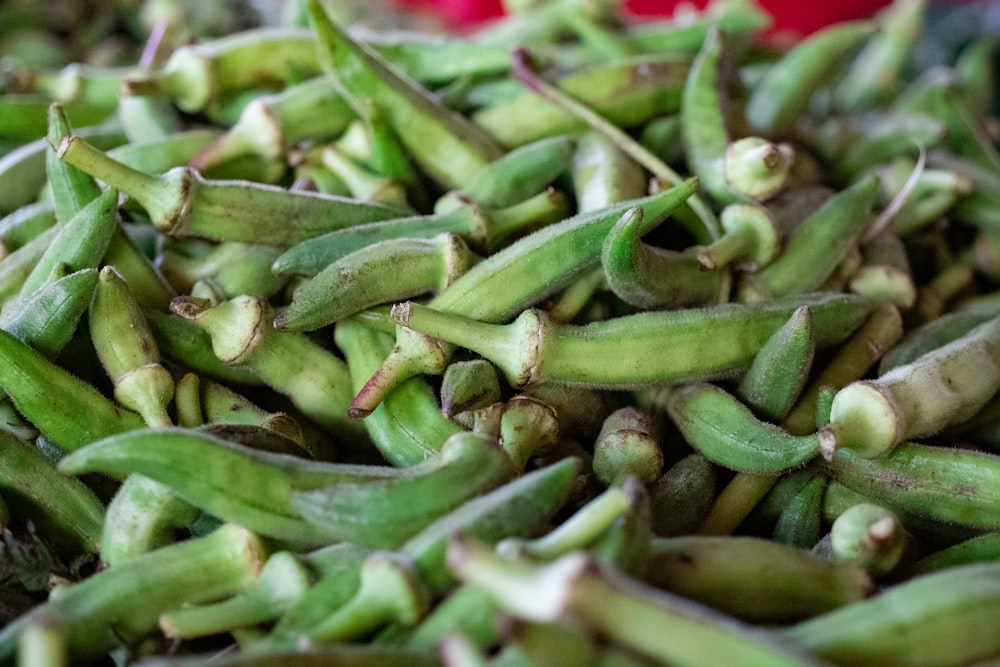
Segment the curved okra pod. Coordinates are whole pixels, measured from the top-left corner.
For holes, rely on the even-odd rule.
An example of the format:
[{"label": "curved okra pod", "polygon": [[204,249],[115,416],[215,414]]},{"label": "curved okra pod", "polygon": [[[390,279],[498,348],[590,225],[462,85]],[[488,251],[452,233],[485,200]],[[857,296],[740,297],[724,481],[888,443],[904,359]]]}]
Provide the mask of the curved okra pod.
[{"label": "curved okra pod", "polygon": [[493,209],[507,207],[528,199],[542,191],[564,171],[569,167],[574,155],[574,140],[567,136],[554,136],[521,146],[498,158],[470,176],[460,189],[446,193],[434,203],[434,213],[444,213],[460,206],[466,201],[472,201],[482,206]]},{"label": "curved okra pod", "polygon": [[633,407],[625,407],[615,411],[605,419],[594,446],[593,470],[598,479],[608,486],[620,484],[627,476],[634,476],[643,483],[651,483],[660,477],[664,462],[657,431],[651,416]]},{"label": "curved okra pod", "polygon": [[781,473],[805,464],[820,454],[820,440],[816,435],[793,436],[772,424],[760,421],[737,399],[719,387],[704,382],[679,387],[671,393],[668,402],[668,412],[688,443],[711,461],[740,472],[759,474]]},{"label": "curved okra pod", "polygon": [[341,258],[296,288],[291,303],[276,315],[274,325],[277,330],[310,331],[338,321],[373,306],[418,296],[427,292],[441,292],[474,263],[474,256],[460,236],[445,232],[430,239],[408,238],[387,240],[367,246]]},{"label": "curved okra pod", "polygon": [[[654,225],[694,192],[697,183],[692,180],[650,197],[614,205],[597,211],[581,214],[541,229],[511,244],[476,265],[429,303],[435,308],[487,321],[498,322],[514,316],[523,309],[556,292],[597,264],[604,237],[624,212],[635,206],[641,206],[645,212],[644,222]],[[407,330],[397,329],[397,345],[383,364],[358,393],[350,408],[352,415],[363,416],[375,408],[392,388],[409,377],[426,372],[443,372],[453,350],[435,341],[402,332]]]},{"label": "curved okra pod", "polygon": [[260,297],[240,296],[208,309],[204,304],[188,297],[177,297],[171,307],[174,312],[195,322],[210,334],[215,355],[226,364],[245,366],[251,369],[269,386],[287,395],[302,412],[324,428],[346,440],[343,444],[349,445],[363,433],[363,427],[347,419],[347,409],[352,393],[350,376],[346,364],[332,353],[299,332],[277,332],[271,324],[273,317],[269,305]]},{"label": "curved okra pod", "polygon": [[67,450],[74,450],[102,437],[140,428],[144,425],[143,419],[135,413],[124,410],[107,399],[101,392],[54,364],[10,333],[0,330],[0,385],[10,397],[20,413],[54,443]]},{"label": "curved okra pod", "polygon": [[995,531],[1000,523],[1000,504],[995,481],[1000,473],[1000,457],[976,451],[903,443],[881,459],[866,459],[847,449],[836,451],[831,461],[823,465],[830,477],[844,486],[896,511],[903,511],[939,522]]},{"label": "curved okra pod", "polygon": [[747,120],[752,127],[766,134],[788,133],[793,129],[795,121],[805,110],[813,93],[821,87],[846,54],[859,42],[874,32],[874,24],[864,21],[842,23],[828,27],[814,34],[787,53],[767,71],[763,78],[753,89],[747,102],[745,113]]},{"label": "curved okra pod", "polygon": [[76,135],[61,140],[58,150],[59,157],[127,194],[143,207],[159,230],[175,236],[196,236],[217,240],[228,240],[279,246],[289,246],[326,232],[356,224],[388,219],[399,214],[397,209],[318,193],[295,192],[272,186],[241,181],[206,180],[190,167],[178,167],[159,175],[146,174],[114,160]]},{"label": "curved okra pod", "polygon": [[167,406],[173,400],[174,382],[172,375],[160,363],[159,351],[140,307],[125,282],[112,266],[105,266],[101,270],[88,317],[91,338],[99,359],[113,384],[115,399],[124,406],[139,413],[150,427],[170,426],[172,422],[167,412]]},{"label": "curved okra pod", "polygon": [[508,457],[494,440],[477,434],[463,433],[448,438],[438,455],[406,470],[405,477],[351,484],[344,483],[308,491],[294,491],[290,503],[300,516],[331,540],[346,541],[365,547],[393,549],[400,546],[422,529],[468,500],[489,491],[511,479],[516,473]]},{"label": "curved okra pod", "polygon": [[312,238],[290,248],[275,260],[274,267],[275,272],[315,275],[335,261],[352,252],[361,251],[378,242],[408,238],[429,238],[442,233],[452,233],[462,237],[476,250],[489,251],[499,246],[509,237],[563,218],[566,208],[565,196],[552,189],[502,209],[487,209],[470,201],[445,213],[392,218],[384,221],[358,225]]},{"label": "curved okra pod", "polygon": [[[414,377],[396,387],[363,423],[375,446],[391,464],[403,467],[416,464],[437,453],[449,438],[463,429],[456,423],[442,414],[430,388],[423,378]],[[359,390],[366,380],[378,367],[392,348],[391,338],[351,318],[337,323],[334,332],[334,340],[348,362],[354,390]]]},{"label": "curved okra pod", "polygon": [[47,281],[56,265],[63,264],[71,271],[97,267],[104,256],[111,239],[118,227],[117,216],[117,193],[113,190],[108,190],[89,203],[68,221],[58,227],[59,232],[51,242],[21,286],[20,296],[25,299]]},{"label": "curved okra pod", "polygon": [[759,272],[745,277],[740,289],[742,300],[773,298],[817,289],[831,275],[843,258],[865,232],[873,219],[870,210],[875,204],[879,189],[877,179],[870,177],[861,180],[830,199],[814,213],[804,220],[792,235],[780,256]]},{"label": "curved okra pod", "polygon": [[780,631],[781,638],[834,663],[867,666],[894,664],[971,664],[980,659],[992,658],[1000,648],[997,636],[988,631],[1000,603],[997,585],[1000,569],[997,563],[962,566],[916,578],[890,588],[869,600],[850,605]]},{"label": "curved okra pod", "polygon": [[933,435],[949,425],[961,423],[975,415],[1000,388],[1000,318],[992,318],[949,344],[926,353],[908,364],[897,367],[877,379],[854,382],[838,391],[831,406],[830,424],[821,432],[827,459],[834,448],[847,447],[865,457],[882,456],[903,440]]},{"label": "curved okra pod", "polygon": [[47,183],[52,192],[52,199],[55,205],[57,221],[64,225],[87,205],[101,194],[101,189],[90,175],[60,160],[56,154],[55,149],[63,138],[73,133],[62,105],[54,104],[49,108],[48,117],[49,128],[46,137],[50,147],[46,150],[46,169]]},{"label": "curved okra pod", "polygon": [[767,665],[771,667],[814,664],[805,653],[697,603],[647,587],[637,581],[598,564],[579,551],[546,565],[533,565],[523,561],[507,560],[470,538],[462,535],[454,537],[448,548],[448,563],[461,579],[487,589],[503,609],[525,620],[551,623],[570,617],[650,659],[682,664],[706,661],[715,664]]},{"label": "curved okra pod", "polygon": [[816,346],[815,333],[811,311],[806,305],[795,311],[786,323],[762,346],[737,388],[736,393],[751,408],[773,422],[782,419],[791,409],[801,394],[810,373]]},{"label": "curved okra pod", "polygon": [[[605,388],[635,388],[655,383],[723,377],[748,366],[759,349],[800,305],[807,304],[813,310],[820,346],[841,339],[858,326],[870,308],[867,303],[857,297],[825,295],[782,300],[765,304],[727,304],[711,308],[639,313],[580,326],[550,323],[543,311],[527,309],[510,325],[488,324],[414,303],[397,304],[391,313],[396,324],[471,349],[495,363],[504,372],[512,386],[549,382]],[[609,344],[617,350],[612,359],[602,354]],[[705,339],[705,331],[714,332],[709,341]]]},{"label": "curved okra pod", "polygon": [[68,653],[80,660],[95,659],[127,641],[134,641],[155,629],[161,614],[188,604],[195,604],[235,594],[252,584],[262,566],[266,551],[259,538],[240,527],[228,523],[209,535],[162,548],[63,588],[46,602],[0,630],[0,661],[7,663],[14,657],[19,637],[25,628],[41,619],[54,618],[65,627]]},{"label": "curved okra pod", "polygon": [[368,100],[388,118],[398,137],[414,158],[430,176],[445,186],[460,187],[468,174],[474,173],[501,155],[503,151],[481,128],[437,103],[419,84],[393,71],[382,58],[363,45],[354,41],[339,27],[332,22],[318,1],[309,0],[307,8],[317,34],[324,66],[331,70],[343,93],[356,104],[361,100]]},{"label": "curved okra pod", "polygon": [[725,270],[706,270],[696,253],[667,250],[643,243],[640,236],[649,229],[643,222],[643,209],[638,207],[626,212],[607,235],[602,247],[601,262],[608,287],[623,301],[638,308],[659,309],[697,306],[727,301],[732,281],[731,274]]},{"label": "curved okra pod", "polygon": [[815,616],[864,599],[873,592],[873,583],[864,568],[854,564],[833,562],[804,550],[753,537],[725,537],[685,536],[652,540],[647,580],[649,584],[751,622],[779,622]]},{"label": "curved okra pod", "polygon": [[91,489],[81,482],[58,473],[35,446],[21,440],[5,430],[0,429],[0,486],[5,502],[15,516],[32,521],[41,533],[90,552],[95,552],[99,549],[105,514],[104,508]]},{"label": "curved okra pod", "polygon": [[384,478],[402,479],[405,473],[390,467],[318,463],[294,456],[258,451],[217,438],[205,432],[177,428],[141,431],[95,442],[60,461],[59,470],[75,474],[98,471],[118,477],[144,475],[172,489],[179,497],[217,516],[231,520],[263,534],[298,543],[321,543],[326,539],[321,532],[301,518],[292,503],[293,492],[311,490],[344,483],[357,483]]}]

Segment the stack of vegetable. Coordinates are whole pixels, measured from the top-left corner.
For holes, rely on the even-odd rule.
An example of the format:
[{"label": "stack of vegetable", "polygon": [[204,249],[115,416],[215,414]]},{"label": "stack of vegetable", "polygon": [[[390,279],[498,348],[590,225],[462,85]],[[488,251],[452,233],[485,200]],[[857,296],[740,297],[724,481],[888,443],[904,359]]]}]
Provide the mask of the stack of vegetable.
[{"label": "stack of vegetable", "polygon": [[0,324],[0,664],[287,665],[958,665],[1000,656],[1000,397],[1000,168],[993,105],[993,39],[971,42],[951,66],[913,72],[911,46],[923,27],[923,2],[898,0],[873,20],[834,25],[783,52],[755,40],[768,18],[748,0],[718,0],[698,16],[629,25],[608,1],[511,2],[511,16],[466,38],[348,28],[314,0],[284,13],[282,25],[221,35],[189,28],[165,1],[116,9],[150,30],[137,66],[68,65],[60,70],[12,57],[0,106]]}]

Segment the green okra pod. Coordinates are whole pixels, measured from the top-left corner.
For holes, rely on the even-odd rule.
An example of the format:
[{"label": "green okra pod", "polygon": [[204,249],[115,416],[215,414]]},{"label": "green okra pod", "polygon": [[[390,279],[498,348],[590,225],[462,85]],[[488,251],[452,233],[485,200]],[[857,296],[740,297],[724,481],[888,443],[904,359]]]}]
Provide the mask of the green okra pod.
[{"label": "green okra pod", "polygon": [[658,430],[652,416],[634,407],[623,407],[610,414],[605,420],[594,444],[594,456],[592,464],[596,477],[609,486],[621,483],[627,476],[634,476],[644,483],[651,483],[661,476],[664,463],[664,456],[661,450]]},{"label": "green okra pod", "polygon": [[[728,304],[712,308],[640,313],[579,326],[550,323],[542,310],[526,310],[510,325],[487,324],[411,302],[395,306],[392,315],[397,324],[478,352],[495,363],[513,386],[550,382],[605,388],[632,388],[663,382],[724,377],[748,366],[760,348],[798,306],[809,304],[816,318],[820,346],[839,340],[859,324],[870,308],[864,300],[849,296],[817,295],[762,304]],[[602,362],[602,351],[615,345],[616,355]],[[714,332],[710,340],[705,340],[704,331]]]},{"label": "green okra pod", "polygon": [[77,135],[61,140],[58,150],[59,157],[127,194],[144,208],[158,229],[171,235],[204,237],[214,240],[228,240],[279,246],[288,246],[323,233],[352,225],[395,217],[399,212],[394,208],[316,193],[295,192],[268,185],[238,181],[207,180],[190,167],[179,167],[157,175],[146,174],[118,162],[96,149]]},{"label": "green okra pod", "polygon": [[160,137],[149,138],[124,144],[107,151],[107,155],[117,161],[131,168],[147,174],[159,174],[184,165],[196,154],[217,139],[219,132],[214,129],[194,129],[179,131]]},{"label": "green okra pod", "polygon": [[701,454],[689,454],[673,465],[657,480],[648,486],[651,503],[651,526],[655,536],[668,537],[692,533],[707,513],[716,494],[717,476],[715,467]]},{"label": "green okra pod", "polygon": [[425,527],[461,504],[502,484],[514,476],[515,471],[506,454],[492,439],[474,433],[460,433],[448,439],[436,457],[406,469],[405,482],[402,477],[354,484],[342,484],[313,490],[292,492],[291,503],[298,514],[331,540],[349,541],[360,546],[376,548],[397,548]]},{"label": "green okra pod", "polygon": [[449,545],[448,564],[462,579],[487,589],[504,609],[524,619],[539,622],[555,622],[571,616],[591,628],[650,659],[672,663],[693,664],[705,661],[722,664],[735,661],[745,665],[808,665],[816,662],[790,643],[762,633],[697,603],[653,589],[608,568],[601,567],[582,553],[576,552],[547,565],[538,566],[522,561],[504,560],[471,538],[456,536]]},{"label": "green okra pod", "polygon": [[832,562],[805,550],[754,537],[726,537],[685,536],[652,540],[647,580],[649,584],[701,603],[750,622],[783,622],[815,616],[864,599],[873,593],[874,584],[864,568],[855,564]]},{"label": "green okra pod", "polygon": [[744,270],[755,271],[768,265],[778,255],[779,231],[772,215],[763,207],[746,204],[732,204],[723,209],[719,219],[724,234],[711,243],[697,248],[695,253],[701,265],[707,269],[721,268],[737,262]]},{"label": "green okra pod", "polygon": [[877,379],[854,382],[838,391],[831,406],[830,424],[821,432],[826,456],[834,448],[849,447],[863,456],[874,457],[883,455],[903,440],[933,435],[949,425],[961,423],[976,414],[1000,388],[1000,318],[993,318],[946,345],[930,351],[909,363],[895,368]]},{"label": "green okra pod", "polygon": [[[190,257],[185,255],[183,245],[176,251],[167,245],[157,258],[157,268],[174,289],[182,293],[189,293],[197,281],[207,280],[228,298],[243,295],[270,297],[279,292],[288,280],[284,277],[277,275],[272,271],[272,263],[282,252],[281,248],[259,244],[230,241],[218,244],[204,256],[195,250]],[[185,239],[190,243],[196,242],[191,239]]]},{"label": "green okra pod", "polygon": [[438,104],[420,85],[391,69],[382,58],[365,46],[353,40],[329,18],[319,2],[311,1],[306,6],[318,36],[321,54],[325,66],[330,69],[345,95],[352,101],[368,100],[388,118],[396,134],[416,160],[432,177],[448,187],[460,187],[466,176],[477,171],[501,155],[502,151],[489,135],[469,121]]},{"label": "green okra pod", "polygon": [[46,282],[57,264],[64,264],[71,271],[98,267],[117,228],[117,192],[108,190],[89,203],[69,220],[58,227],[59,231],[33,267],[21,287],[20,296],[24,299]]},{"label": "green okra pod", "polygon": [[711,461],[737,471],[755,474],[777,474],[801,466],[819,455],[821,444],[818,435],[793,436],[774,425],[760,420],[736,398],[721,388],[707,383],[694,383],[679,387],[670,394],[668,401],[669,414],[689,444]]},{"label": "green okra pod", "polygon": [[252,583],[263,564],[265,549],[259,538],[240,527],[229,524],[204,537],[168,546],[92,576],[84,581],[66,587],[50,597],[49,601],[0,630],[0,661],[8,662],[14,655],[19,637],[23,629],[40,618],[53,617],[65,625],[68,653],[78,660],[95,659],[126,641],[133,641],[154,631],[160,614],[189,603],[196,603],[236,593]]},{"label": "green okra pod", "polygon": [[602,247],[601,262],[607,286],[621,299],[632,306],[647,309],[658,309],[690,307],[727,301],[732,282],[730,273],[725,270],[706,270],[695,253],[673,251],[643,243],[640,237],[648,225],[643,225],[643,210],[637,207],[626,212],[608,234]]},{"label": "green okra pod", "polygon": [[898,516],[887,508],[871,503],[861,503],[850,508],[835,519],[830,529],[830,550],[834,560],[858,563],[876,577],[890,573],[900,564],[907,546],[908,535]]},{"label": "green okra pod", "polygon": [[791,498],[778,516],[773,532],[774,540],[779,543],[802,549],[812,549],[820,541],[823,528],[822,523],[822,511],[823,497],[829,481],[822,475],[814,474]]},{"label": "green okra pod", "polygon": [[[364,422],[367,431],[376,447],[391,464],[398,466],[413,465],[435,454],[451,436],[463,430],[458,424],[442,414],[430,388],[423,378],[413,377],[396,387]],[[359,390],[392,348],[391,337],[371,329],[353,318],[338,323],[334,330],[335,342],[347,358],[354,390]]]},{"label": "green okra pod", "polygon": [[100,188],[90,175],[60,160],[55,151],[62,138],[73,134],[62,105],[54,104],[48,110],[48,120],[49,126],[46,138],[50,146],[46,153],[46,169],[47,183],[52,192],[52,199],[55,205],[57,221],[64,225],[88,204],[101,194]]},{"label": "green okra pod", "polygon": [[387,240],[367,246],[339,259],[297,288],[289,305],[276,316],[274,325],[277,330],[308,331],[325,326],[373,306],[418,296],[426,292],[441,292],[474,263],[474,256],[460,236],[445,232],[430,239],[407,238]]},{"label": "green okra pod", "polygon": [[207,332],[196,323],[172,313],[146,310],[145,316],[159,348],[162,354],[185,367],[210,377],[243,385],[262,385],[263,381],[258,374],[246,367],[228,365],[218,359],[213,350],[211,338]]},{"label": "green okra pod", "polygon": [[815,333],[811,312],[808,307],[804,306],[795,311],[789,319],[761,348],[737,388],[736,394],[758,413],[773,421],[780,420],[789,412],[799,397],[809,376],[816,347]]},{"label": "green okra pod", "polygon": [[79,456],[67,456],[60,463],[60,469],[74,474],[98,470],[121,478],[134,473],[145,475],[173,489],[176,494],[192,504],[221,517],[228,517],[261,533],[296,542],[321,543],[326,537],[301,518],[291,502],[295,490],[305,491],[343,483],[352,483],[383,478],[401,478],[401,471],[385,466],[365,466],[319,463],[293,456],[256,450],[223,440],[201,431],[174,428],[142,431],[95,442],[79,451]]},{"label": "green okra pod", "polygon": [[45,230],[21,247],[5,256],[0,262],[0,301],[5,302],[18,295],[27,279],[40,259],[59,233],[60,228],[54,226]]},{"label": "green okra pod", "polygon": [[15,251],[43,232],[56,224],[55,207],[53,202],[41,201],[20,207],[0,220],[0,238],[7,253]]},{"label": "green okra pod", "polygon": [[[689,181],[656,195],[578,215],[540,230],[495,253],[471,269],[431,302],[435,308],[493,322],[511,318],[523,309],[554,293],[597,264],[604,237],[623,212],[637,205],[645,211],[645,223],[655,224],[694,192],[697,182]],[[392,387],[409,377],[424,372],[443,372],[452,350],[397,329],[397,346],[380,368],[357,394],[350,408],[353,414],[362,416],[373,410]]]},{"label": "green okra pod", "polygon": [[19,411],[50,440],[64,449],[73,450],[100,438],[142,427],[144,422],[138,414],[124,410],[107,399],[96,389],[51,362],[13,335],[0,329],[0,386],[6,391]]},{"label": "green okra pod", "polygon": [[[27,343],[34,349],[52,359],[65,347],[76,331],[80,319],[87,310],[97,284],[98,272],[94,269],[83,269],[47,282],[20,304],[18,309],[11,309],[0,314],[0,327]],[[61,267],[56,267],[58,275]]]},{"label": "green okra pod", "polygon": [[842,22],[828,27],[811,36],[787,53],[767,71],[764,77],[752,91],[745,110],[746,118],[752,127],[767,134],[787,133],[792,130],[796,119],[805,111],[812,95],[838,66],[846,53],[861,40],[873,33],[874,27],[869,21]]},{"label": "green okra pod", "polygon": [[95,552],[99,549],[105,514],[104,507],[89,487],[77,480],[58,474],[37,448],[0,428],[0,486],[5,502],[15,516],[32,521],[41,533],[90,552]]},{"label": "green okra pod", "polygon": [[903,443],[882,458],[867,459],[848,449],[835,451],[832,461],[823,465],[832,478],[848,488],[896,511],[903,511],[939,522],[994,531],[1000,522],[995,480],[1000,471],[1000,457],[981,452],[908,443]]},{"label": "green okra pod", "polygon": [[579,212],[598,210],[619,202],[639,198],[647,193],[647,177],[642,167],[606,137],[592,131],[579,137],[572,159],[572,170],[574,193]]},{"label": "green okra pod", "polygon": [[956,567],[919,577],[895,586],[868,600],[847,606],[780,631],[781,637],[824,659],[840,664],[865,665],[960,665],[994,657],[999,649],[996,636],[990,630],[1000,597],[996,583],[999,570],[996,562]]},{"label": "green okra pod", "polygon": [[485,407],[501,401],[501,388],[496,368],[485,359],[452,362],[443,374],[440,391],[441,411],[447,418],[466,411]]}]

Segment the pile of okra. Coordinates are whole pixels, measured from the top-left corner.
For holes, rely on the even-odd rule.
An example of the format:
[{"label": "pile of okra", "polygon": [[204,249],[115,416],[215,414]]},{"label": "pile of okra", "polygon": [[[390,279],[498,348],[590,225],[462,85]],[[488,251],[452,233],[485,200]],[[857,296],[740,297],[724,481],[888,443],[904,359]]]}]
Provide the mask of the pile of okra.
[{"label": "pile of okra", "polygon": [[[134,31],[132,43],[112,48],[78,27],[68,66],[26,29],[4,64],[0,120],[0,664],[33,667],[88,664],[169,667],[257,665],[501,666],[966,665],[1000,658],[1000,128],[994,117],[994,39],[972,39],[948,65],[916,68],[912,48],[927,27],[923,0],[899,0],[871,19],[833,25],[786,47],[759,38],[770,20],[751,0],[716,0],[703,11],[634,24],[609,0],[510,2],[508,18],[466,35],[365,28],[334,2],[297,1],[268,26],[219,28],[196,2],[97,3]],[[16,32],[15,1],[0,29]]]}]

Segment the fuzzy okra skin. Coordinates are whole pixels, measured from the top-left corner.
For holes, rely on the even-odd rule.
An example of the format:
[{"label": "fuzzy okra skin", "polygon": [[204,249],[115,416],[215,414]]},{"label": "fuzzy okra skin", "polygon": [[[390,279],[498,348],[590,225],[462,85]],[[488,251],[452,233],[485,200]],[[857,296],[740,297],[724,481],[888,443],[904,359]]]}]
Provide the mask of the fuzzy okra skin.
[{"label": "fuzzy okra skin", "polygon": [[[640,313],[579,326],[550,323],[543,311],[526,310],[510,325],[487,324],[411,302],[395,306],[392,315],[397,324],[478,352],[499,366],[513,386],[544,382],[622,389],[640,387],[655,383],[727,377],[749,366],[757,352],[799,306],[806,304],[813,310],[819,345],[827,345],[845,337],[860,324],[871,308],[867,301],[850,295],[816,295],[761,304],[728,304],[710,308]],[[607,349],[615,349],[615,355],[607,355]]]}]

